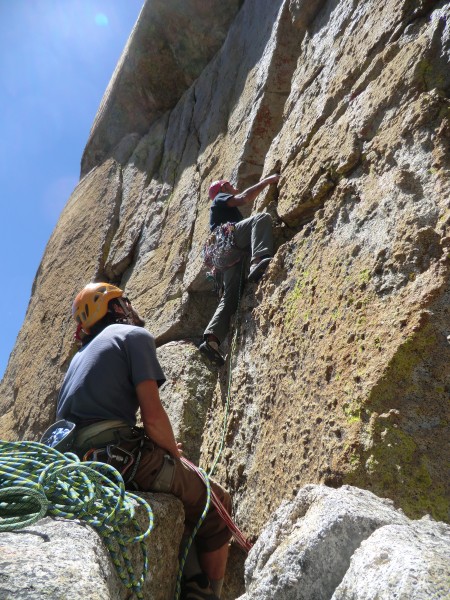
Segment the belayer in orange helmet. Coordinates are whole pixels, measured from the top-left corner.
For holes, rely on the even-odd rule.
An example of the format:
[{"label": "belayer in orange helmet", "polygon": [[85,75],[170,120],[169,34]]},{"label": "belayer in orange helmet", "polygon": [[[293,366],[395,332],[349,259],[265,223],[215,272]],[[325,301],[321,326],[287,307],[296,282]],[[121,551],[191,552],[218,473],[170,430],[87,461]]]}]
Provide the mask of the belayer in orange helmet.
[{"label": "belayer in orange helmet", "polygon": [[116,323],[121,323],[139,326],[144,326],[145,322],[131,305],[130,301],[125,297],[121,289],[109,283],[90,283],[81,290],[73,301],[72,310],[72,315],[77,323],[77,339],[80,339],[80,333],[83,332],[83,339],[91,334],[91,328],[98,329],[94,326],[102,320],[102,325]]},{"label": "belayer in orange helmet", "polygon": [[[127,487],[139,490],[172,493],[184,503],[186,531],[193,531],[204,509],[206,498],[206,487],[195,471],[188,467],[177,442],[168,416],[160,400],[159,388],[166,380],[157,357],[154,338],[144,327],[144,322],[120,288],[108,283],[89,283],[80,291],[73,302],[72,312],[80,334],[81,348],[71,361],[60,391],[57,408],[57,419],[76,424],[72,450],[81,458],[98,460],[112,464],[121,472]],[[192,552],[185,568],[186,586],[203,598],[218,599],[226,565],[231,531],[214,506],[210,509],[197,533],[195,540],[199,563]],[[227,511],[231,512],[231,500],[229,494],[212,480],[211,487]],[[144,428],[135,427],[139,410]]]}]

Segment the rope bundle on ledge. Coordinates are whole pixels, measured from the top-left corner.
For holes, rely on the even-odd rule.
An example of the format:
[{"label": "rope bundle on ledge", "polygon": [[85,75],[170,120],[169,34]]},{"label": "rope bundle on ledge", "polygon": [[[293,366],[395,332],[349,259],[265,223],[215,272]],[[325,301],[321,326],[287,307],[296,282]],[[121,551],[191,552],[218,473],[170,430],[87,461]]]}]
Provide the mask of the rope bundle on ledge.
[{"label": "rope bundle on ledge", "polygon": [[[125,491],[125,485],[119,472],[110,465],[98,462],[83,462],[73,453],[61,453],[43,444],[36,442],[8,442],[0,440],[0,532],[10,531],[30,525],[47,515],[69,519],[79,519],[91,525],[103,539],[122,583],[134,592],[137,598],[143,598],[142,589],[149,564],[145,541],[153,527],[153,513],[148,503],[137,495]],[[140,575],[136,575],[130,557],[129,546],[136,543],[140,545],[142,556],[142,567]],[[135,517],[135,510],[132,499],[145,508],[149,524],[143,533]],[[136,535],[127,537],[122,530],[127,523],[131,525]]]}]

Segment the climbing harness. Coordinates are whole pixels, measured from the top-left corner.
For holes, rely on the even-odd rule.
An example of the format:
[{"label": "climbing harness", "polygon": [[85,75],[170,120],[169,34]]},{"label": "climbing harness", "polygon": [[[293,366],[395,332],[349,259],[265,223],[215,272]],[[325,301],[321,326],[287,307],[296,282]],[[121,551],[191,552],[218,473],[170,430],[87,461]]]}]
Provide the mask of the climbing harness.
[{"label": "climbing harness", "polygon": [[[36,522],[46,515],[71,519],[80,519],[92,526],[103,539],[121,581],[139,599],[143,598],[142,588],[149,565],[145,540],[153,529],[153,513],[147,502],[137,495],[125,491],[125,484],[119,472],[110,465],[100,462],[81,462],[75,454],[69,452],[65,454],[38,442],[8,442],[0,440],[0,532],[17,530]],[[135,573],[130,556],[129,546],[137,543],[140,547],[142,558],[142,568],[140,574]],[[135,507],[133,501],[144,507],[149,523],[146,530],[142,531],[135,517]],[[121,530],[127,524],[131,524],[136,535],[124,535]]]},{"label": "climbing harness", "polygon": [[226,223],[216,227],[205,242],[202,252],[204,264],[210,269],[209,275],[213,275],[218,272],[222,272],[240,261],[245,251],[236,247],[234,234],[235,228],[235,223]]},{"label": "climbing harness", "polygon": [[[116,445],[110,444],[103,448],[93,448],[86,453],[83,457],[83,463],[91,460],[108,464],[114,467],[121,475],[125,483],[129,483],[137,471],[138,463],[132,453]],[[128,472],[134,464],[135,467],[128,476]]]},{"label": "climbing harness", "polygon": [[[139,427],[124,427],[120,425],[116,428],[101,429],[100,423],[90,426],[91,432],[93,427],[96,428],[97,435],[90,434],[87,427],[82,429],[76,440],[77,450],[79,452],[84,440],[92,441],[93,445],[88,451],[83,450],[82,462],[91,460],[103,462],[113,466],[121,475],[127,487],[138,490],[138,485],[133,481],[139,467],[142,455],[142,451],[146,437],[144,429]],[[129,431],[130,436],[124,435],[123,430]],[[103,435],[103,441],[100,441],[100,435]],[[120,424],[120,420],[115,422]],[[114,441],[110,440],[114,437]]]}]

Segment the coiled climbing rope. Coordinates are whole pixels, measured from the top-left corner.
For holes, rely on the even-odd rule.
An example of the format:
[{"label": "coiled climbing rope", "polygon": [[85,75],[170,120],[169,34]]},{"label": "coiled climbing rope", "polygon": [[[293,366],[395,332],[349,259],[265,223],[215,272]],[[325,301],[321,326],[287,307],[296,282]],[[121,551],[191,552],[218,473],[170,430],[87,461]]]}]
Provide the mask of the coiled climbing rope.
[{"label": "coiled climbing rope", "polygon": [[[0,532],[15,530],[30,525],[46,515],[71,519],[80,519],[92,526],[103,539],[122,583],[139,598],[143,598],[142,588],[149,565],[145,541],[153,527],[153,513],[148,503],[137,495],[125,491],[125,485],[119,472],[110,465],[98,462],[81,462],[75,454],[69,452],[64,454],[39,442],[8,442],[0,440]],[[139,543],[142,555],[142,568],[140,574],[135,573],[130,556],[129,546]],[[148,528],[143,532],[136,519],[133,500],[144,507],[148,518]],[[125,535],[122,530],[128,523],[136,535]]]}]

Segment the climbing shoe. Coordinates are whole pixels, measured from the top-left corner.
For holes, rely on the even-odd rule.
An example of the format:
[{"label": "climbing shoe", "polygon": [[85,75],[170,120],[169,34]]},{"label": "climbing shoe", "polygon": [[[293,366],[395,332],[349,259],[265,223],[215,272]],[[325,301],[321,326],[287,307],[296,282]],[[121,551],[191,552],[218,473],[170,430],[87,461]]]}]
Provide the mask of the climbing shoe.
[{"label": "climbing shoe", "polygon": [[199,347],[200,352],[201,352],[212,362],[218,366],[223,366],[225,362],[224,358],[223,358],[218,349],[218,344],[213,341],[209,342],[205,340]]},{"label": "climbing shoe", "polygon": [[211,587],[207,576],[201,573],[192,577],[183,583],[180,598],[182,600],[219,600],[219,597],[215,595]]},{"label": "climbing shoe", "polygon": [[251,266],[250,271],[248,277],[248,281],[254,283],[258,282],[261,278],[272,259],[271,257],[264,257],[257,263]]}]

